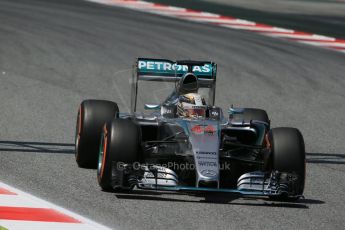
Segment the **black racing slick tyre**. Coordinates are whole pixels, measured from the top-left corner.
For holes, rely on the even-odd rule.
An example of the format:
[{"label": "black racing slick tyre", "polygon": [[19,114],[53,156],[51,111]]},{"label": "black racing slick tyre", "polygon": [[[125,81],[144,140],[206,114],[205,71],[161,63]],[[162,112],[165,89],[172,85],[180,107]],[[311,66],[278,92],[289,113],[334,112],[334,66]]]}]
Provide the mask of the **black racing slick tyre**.
[{"label": "black racing slick tyre", "polygon": [[[275,171],[291,173],[297,174],[297,187],[294,195],[302,195],[304,190],[305,178],[306,162],[305,146],[303,137],[301,133],[298,129],[294,128],[289,128],[283,127],[281,128],[275,128],[270,130],[268,134],[268,138],[271,152],[268,165],[270,165],[270,170]],[[279,198],[285,198],[284,196]]]},{"label": "black racing slick tyre", "polygon": [[98,156],[100,141],[101,132],[103,127],[104,123],[116,117],[119,112],[118,107],[116,103],[110,101],[100,100],[85,100],[80,105],[77,118],[75,140],[75,155],[76,161],[79,167],[86,168],[97,168]]},{"label": "black racing slick tyre", "polygon": [[254,108],[244,108],[242,113],[234,114],[232,115],[232,119],[239,121],[248,121],[255,120],[264,122],[268,124],[270,124],[270,121],[267,113],[265,110]]},{"label": "black racing slick tyre", "polygon": [[[130,120],[124,119],[115,119],[108,122],[104,125],[102,134],[101,139],[101,143],[99,151],[98,166],[97,174],[98,182],[103,191],[109,191],[113,190],[113,186],[111,185],[112,167],[113,164],[120,168],[122,163],[127,164],[135,163],[139,160],[140,132],[139,127]],[[122,190],[119,187],[118,190]]]}]

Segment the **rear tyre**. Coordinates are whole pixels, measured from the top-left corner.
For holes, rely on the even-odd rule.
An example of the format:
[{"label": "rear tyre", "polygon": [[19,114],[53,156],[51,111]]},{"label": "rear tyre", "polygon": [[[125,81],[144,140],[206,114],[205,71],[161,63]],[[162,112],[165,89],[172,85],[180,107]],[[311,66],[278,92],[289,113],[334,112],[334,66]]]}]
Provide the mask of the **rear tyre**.
[{"label": "rear tyre", "polygon": [[[305,146],[303,137],[301,133],[298,129],[294,128],[274,128],[269,131],[268,136],[271,152],[268,165],[270,166],[270,171],[276,171],[292,173],[296,173],[298,177],[297,184],[296,195],[302,195],[304,190],[306,165],[305,160]],[[282,196],[277,199],[283,199],[287,198],[286,196]]]},{"label": "rear tyre", "polygon": [[[135,162],[139,160],[139,156],[140,134],[138,126],[130,120],[122,119],[115,119],[108,122],[104,125],[103,130],[101,137],[101,143],[99,151],[99,155],[97,175],[99,185],[103,190],[108,191],[114,190],[111,183],[112,169],[113,161],[117,168],[120,163],[130,164]],[[116,189],[121,191],[121,188]]]},{"label": "rear tyre", "polygon": [[86,168],[97,168],[98,157],[98,153],[100,141],[100,136],[102,128],[105,122],[112,119],[117,115],[119,111],[118,107],[116,103],[110,101],[100,100],[86,100],[81,103],[78,113],[77,121],[76,125],[75,144],[75,155],[76,161],[79,167]]}]

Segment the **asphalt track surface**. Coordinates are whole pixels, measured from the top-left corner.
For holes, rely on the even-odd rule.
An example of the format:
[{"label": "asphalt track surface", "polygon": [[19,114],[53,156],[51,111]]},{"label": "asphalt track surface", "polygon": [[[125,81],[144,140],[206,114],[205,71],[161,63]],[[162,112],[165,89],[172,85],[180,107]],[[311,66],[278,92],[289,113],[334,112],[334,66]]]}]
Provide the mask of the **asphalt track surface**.
[{"label": "asphalt track surface", "polygon": [[[0,180],[111,227],[122,229],[150,229],[154,228],[197,229],[342,229],[344,224],[345,156],[344,136],[345,92],[345,55],[337,52],[266,37],[247,32],[226,29],[78,1],[65,0],[55,1],[0,0]],[[128,100],[130,68],[136,56],[143,56],[174,59],[178,58],[209,59],[218,63],[217,103],[223,107],[233,104],[248,107],[264,107],[270,115],[273,126],[291,126],[300,128],[305,138],[308,162],[305,198],[296,203],[285,203],[256,198],[241,198],[224,194],[201,196],[163,193],[136,192],[132,194],[102,193],[96,183],[96,171],[77,168],[74,158],[74,132],[77,109],[80,102],[87,98],[110,99],[118,101],[121,109],[125,111]]]}]

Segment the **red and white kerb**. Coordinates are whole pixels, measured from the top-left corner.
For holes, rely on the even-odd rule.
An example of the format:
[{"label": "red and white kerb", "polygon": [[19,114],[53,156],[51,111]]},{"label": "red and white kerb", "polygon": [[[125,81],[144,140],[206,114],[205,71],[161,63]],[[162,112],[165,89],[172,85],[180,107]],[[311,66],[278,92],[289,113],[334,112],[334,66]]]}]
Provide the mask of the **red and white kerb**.
[{"label": "red and white kerb", "polygon": [[43,200],[5,184],[0,181],[0,229],[17,230],[38,230],[42,229],[57,230],[110,230],[108,228],[70,211]]},{"label": "red and white kerb", "polygon": [[279,38],[315,46],[322,47],[345,53],[345,40],[331,37],[287,29],[254,22],[222,15],[199,11],[192,10],[184,8],[165,5],[137,0],[87,0],[87,1],[127,8],[140,11],[176,18],[192,21],[210,24],[217,26],[235,29],[250,31],[272,37]]}]

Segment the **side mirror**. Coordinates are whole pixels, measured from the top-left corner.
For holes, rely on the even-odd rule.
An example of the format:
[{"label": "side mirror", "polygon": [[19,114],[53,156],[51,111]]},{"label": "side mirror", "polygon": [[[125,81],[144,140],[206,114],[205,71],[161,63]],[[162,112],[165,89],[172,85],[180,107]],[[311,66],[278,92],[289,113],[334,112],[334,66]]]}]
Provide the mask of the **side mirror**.
[{"label": "side mirror", "polygon": [[236,108],[230,107],[228,111],[229,115],[240,114],[242,114],[244,112],[244,108]]},{"label": "side mirror", "polygon": [[161,106],[156,104],[145,104],[144,107],[146,110],[157,110],[161,108]]}]

